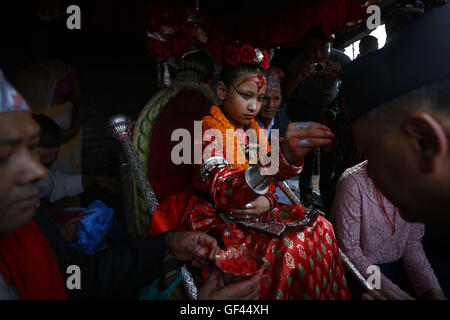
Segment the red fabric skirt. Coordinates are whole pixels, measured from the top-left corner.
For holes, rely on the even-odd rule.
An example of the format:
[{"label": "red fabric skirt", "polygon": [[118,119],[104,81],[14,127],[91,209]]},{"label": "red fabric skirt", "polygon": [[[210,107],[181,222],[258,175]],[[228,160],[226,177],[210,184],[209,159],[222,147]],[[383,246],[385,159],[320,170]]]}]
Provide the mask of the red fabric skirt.
[{"label": "red fabric skirt", "polygon": [[[343,265],[339,256],[338,247],[331,223],[322,217],[318,217],[314,224],[310,227],[286,233],[279,238],[249,228],[240,228],[235,225],[226,225],[218,216],[212,204],[205,200],[194,195],[193,189],[167,198],[155,211],[150,232],[152,235],[172,229],[208,232],[217,239],[221,249],[228,249],[232,247],[239,249],[244,244],[248,250],[254,250],[260,254],[264,263],[263,279],[261,283],[261,299],[271,300],[280,299],[287,299],[302,300],[306,299],[319,300],[341,300],[350,299]],[[211,264],[202,270],[202,281],[206,279],[216,266]],[[281,206],[277,209],[287,208],[291,210],[305,210],[302,206],[288,206]]]}]

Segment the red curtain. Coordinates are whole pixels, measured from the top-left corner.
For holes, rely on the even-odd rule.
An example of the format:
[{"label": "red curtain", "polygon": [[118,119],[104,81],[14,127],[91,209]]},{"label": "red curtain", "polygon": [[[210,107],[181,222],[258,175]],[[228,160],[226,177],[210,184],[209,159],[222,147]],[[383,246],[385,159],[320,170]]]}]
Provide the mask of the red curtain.
[{"label": "red curtain", "polygon": [[[281,46],[282,47],[296,46],[302,43],[305,32],[312,26],[321,26],[326,33],[331,34],[356,26],[357,22],[367,17],[366,10],[367,6],[363,6],[366,1],[358,0],[318,0],[316,1],[303,1],[292,4],[288,7],[264,7],[251,13],[236,11],[224,12],[210,15],[216,23],[216,27],[224,33],[225,37],[228,41],[238,40],[245,43],[249,43],[266,48]],[[345,25],[350,22],[348,26]]]},{"label": "red curtain", "polygon": [[[199,2],[204,23],[220,31],[227,42],[239,41],[266,48],[279,46],[286,47],[300,45],[306,30],[312,26],[321,25],[326,33],[331,34],[355,27],[361,20],[367,18],[366,9],[368,4],[381,2],[378,0],[300,0],[277,3],[276,0],[270,5],[256,0],[253,5],[241,6],[238,1],[230,1],[222,5],[220,9],[214,8],[214,4],[204,0]],[[65,7],[72,2],[79,5],[82,11],[84,21],[91,28],[103,31],[117,33],[145,33],[145,29],[160,23],[171,26],[184,24],[187,13],[187,8],[192,7],[193,1],[176,1],[169,7],[153,4],[148,4],[149,0],[100,0],[92,1],[80,0],[76,1],[60,0],[39,0],[34,4],[37,10],[50,7],[57,7],[65,11]]]}]

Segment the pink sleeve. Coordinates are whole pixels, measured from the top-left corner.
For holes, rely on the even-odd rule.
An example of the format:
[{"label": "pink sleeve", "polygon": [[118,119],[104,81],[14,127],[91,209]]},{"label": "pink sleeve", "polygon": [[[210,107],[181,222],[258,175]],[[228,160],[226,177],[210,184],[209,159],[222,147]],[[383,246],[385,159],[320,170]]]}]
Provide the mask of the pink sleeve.
[{"label": "pink sleeve", "polygon": [[404,266],[413,285],[417,295],[420,297],[428,290],[434,288],[442,291],[437,278],[427,258],[422,245],[422,239],[425,233],[425,225],[418,223],[412,225],[405,249],[403,255]]},{"label": "pink sleeve", "polygon": [[[340,247],[343,252],[350,260],[366,279],[371,275],[367,273],[367,268],[373,264],[363,253],[361,249],[361,240],[360,236],[361,224],[361,216],[362,208],[361,204],[366,193],[365,189],[360,190],[360,185],[355,178],[347,174],[344,174],[337,185],[336,194],[331,213],[332,220],[335,225],[336,236]],[[391,291],[403,299],[407,294],[381,273],[381,288]]]}]

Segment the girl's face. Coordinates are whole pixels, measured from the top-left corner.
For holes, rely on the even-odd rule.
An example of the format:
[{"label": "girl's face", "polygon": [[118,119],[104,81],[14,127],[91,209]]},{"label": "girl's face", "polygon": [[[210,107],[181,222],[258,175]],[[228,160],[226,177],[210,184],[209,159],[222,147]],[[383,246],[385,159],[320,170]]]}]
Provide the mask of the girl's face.
[{"label": "girl's face", "polygon": [[219,82],[217,90],[218,95],[223,101],[223,106],[225,114],[230,121],[237,127],[247,127],[260,111],[266,92],[265,80],[263,83],[257,76],[253,76],[246,73],[244,73],[227,88],[223,82]]}]

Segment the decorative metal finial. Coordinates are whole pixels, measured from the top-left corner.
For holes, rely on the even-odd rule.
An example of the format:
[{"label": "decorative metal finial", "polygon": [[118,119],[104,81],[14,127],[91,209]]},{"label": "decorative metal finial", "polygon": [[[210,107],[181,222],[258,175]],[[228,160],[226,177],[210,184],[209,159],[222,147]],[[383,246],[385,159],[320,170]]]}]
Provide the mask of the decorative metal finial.
[{"label": "decorative metal finial", "polygon": [[117,115],[112,116],[108,122],[108,131],[111,135],[113,137],[117,139],[119,138],[119,136],[127,131],[131,123],[130,119],[127,115],[119,114]]}]

